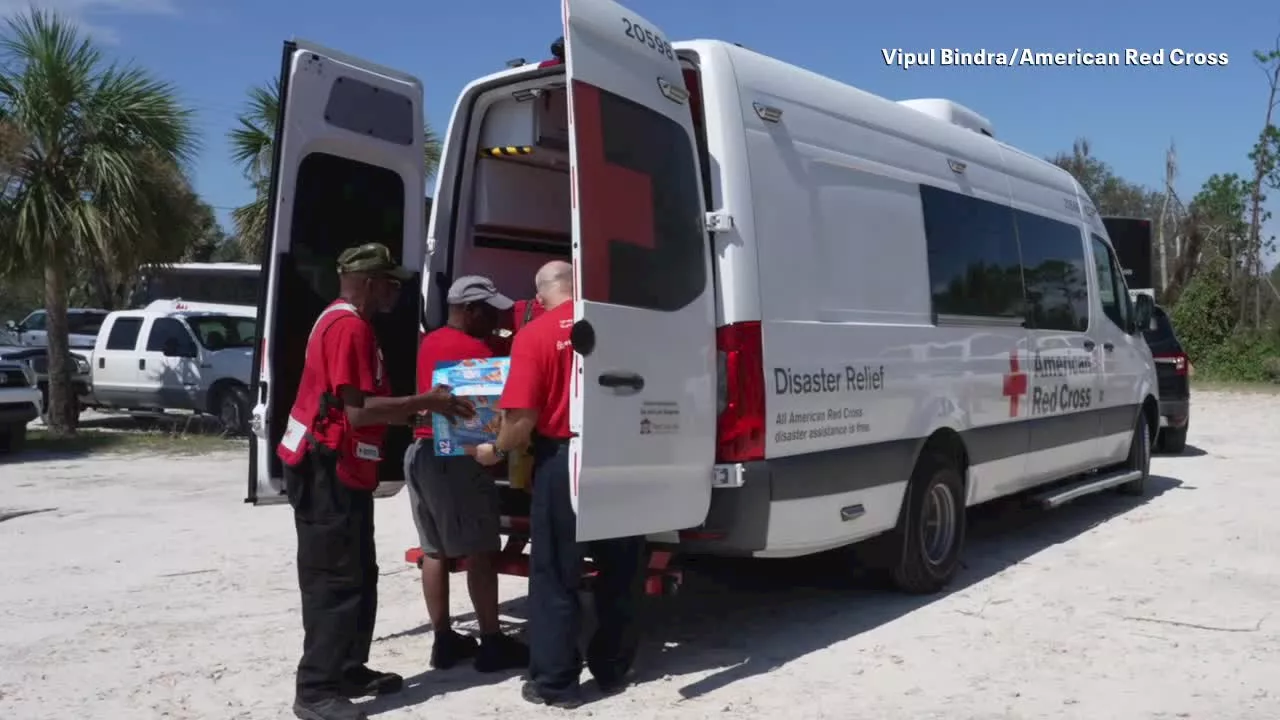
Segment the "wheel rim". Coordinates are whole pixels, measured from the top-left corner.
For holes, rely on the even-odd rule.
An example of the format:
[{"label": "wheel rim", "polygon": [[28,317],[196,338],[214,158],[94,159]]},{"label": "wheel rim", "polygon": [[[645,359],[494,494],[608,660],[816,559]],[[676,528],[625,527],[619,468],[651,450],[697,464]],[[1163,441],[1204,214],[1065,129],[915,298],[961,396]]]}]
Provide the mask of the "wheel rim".
[{"label": "wheel rim", "polygon": [[921,530],[922,534],[922,544],[926,560],[933,565],[943,564],[954,543],[956,528],[956,500],[950,488],[946,484],[936,483],[930,489],[924,503],[924,517]]},{"label": "wheel rim", "polygon": [[238,405],[232,397],[224,397],[220,404],[220,410],[219,417],[225,429],[231,431],[237,430],[240,425],[240,413]]}]

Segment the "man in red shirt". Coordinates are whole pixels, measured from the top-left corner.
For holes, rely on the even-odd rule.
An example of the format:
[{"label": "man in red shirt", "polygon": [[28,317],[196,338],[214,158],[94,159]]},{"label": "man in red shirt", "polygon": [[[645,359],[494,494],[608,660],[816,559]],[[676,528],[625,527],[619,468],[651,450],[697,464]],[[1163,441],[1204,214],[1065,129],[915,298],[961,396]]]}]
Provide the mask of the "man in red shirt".
[{"label": "man in red shirt", "polygon": [[[530,577],[528,602],[530,651],[529,679],[522,688],[522,697],[529,702],[568,709],[582,705],[580,684],[581,664],[577,643],[582,616],[578,593],[581,583],[583,554],[576,538],[576,522],[571,499],[569,458],[570,428],[570,384],[573,374],[574,354],[569,335],[574,323],[572,266],[559,260],[540,268],[535,281],[539,300],[547,312],[514,335],[509,376],[499,403],[505,417],[495,442],[478,445],[473,452],[480,463],[494,466],[511,451],[533,441],[535,457],[531,514]],[[599,625],[588,647],[586,662],[602,691],[608,695],[624,689],[636,653],[636,609],[642,594],[644,538],[635,537],[593,542],[586,548],[599,570],[593,586]]]},{"label": "man in red shirt", "polygon": [[387,424],[408,424],[419,411],[438,412],[450,417],[472,417],[475,408],[443,387],[410,397],[391,397],[381,355],[370,321],[375,314],[389,311],[395,305],[401,281],[408,276],[382,244],[370,243],[344,251],[337,260],[342,295],[319,315],[309,336],[301,380],[277,454],[283,460],[286,492],[294,513],[298,541],[297,560],[304,629],[304,646],[296,677],[295,715],[304,720],[367,720],[366,714],[350,702],[349,698],[399,691],[404,681],[398,675],[373,671],[367,665],[376,614],[378,570],[374,543],[373,500]]},{"label": "man in red shirt", "polygon": [[[430,665],[444,670],[474,655],[474,667],[481,672],[495,672],[528,665],[528,647],[501,632],[498,605],[498,577],[494,560],[500,548],[500,515],[498,489],[490,472],[469,456],[436,456],[432,441],[433,434],[429,415],[419,419],[414,443],[405,453],[405,474],[423,553],[422,568],[423,593],[434,634]],[[417,376],[419,392],[432,388],[432,375],[440,363],[494,357],[487,340],[492,336],[502,311],[511,310],[512,301],[498,292],[489,278],[467,275],[453,282],[446,297],[449,305],[447,324],[425,335],[419,347]],[[449,610],[449,560],[469,557],[467,579],[480,633],[480,643],[453,630]]]}]

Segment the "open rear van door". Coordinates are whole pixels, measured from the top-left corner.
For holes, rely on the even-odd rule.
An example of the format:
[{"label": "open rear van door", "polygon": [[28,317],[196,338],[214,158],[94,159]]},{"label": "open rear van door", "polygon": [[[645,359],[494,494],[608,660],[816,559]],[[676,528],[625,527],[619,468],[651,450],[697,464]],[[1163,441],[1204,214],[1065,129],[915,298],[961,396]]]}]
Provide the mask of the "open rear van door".
[{"label": "open rear van door", "polygon": [[[283,467],[275,451],[284,431],[300,379],[308,336],[319,313],[339,295],[335,259],[347,248],[369,242],[384,243],[414,278],[403,284],[399,306],[373,321],[393,394],[412,393],[419,322],[420,280],[425,244],[423,213],[424,189],[423,88],[415,77],[300,40],[285,44],[280,81],[280,116],[276,133],[269,193],[269,233],[261,262],[266,285],[258,312],[261,341],[255,355],[253,428],[247,502],[262,504],[283,501]],[[400,458],[411,437],[407,427],[389,430],[379,474],[385,490],[398,490],[403,473]]]},{"label": "open rear van door", "polygon": [[570,109],[573,254],[576,281],[574,341],[576,363],[572,397],[571,475],[579,541],[665,532],[698,526],[705,520],[710,501],[716,427],[713,281],[692,115],[679,61],[664,33],[643,17],[609,0],[564,0],[563,11]]}]

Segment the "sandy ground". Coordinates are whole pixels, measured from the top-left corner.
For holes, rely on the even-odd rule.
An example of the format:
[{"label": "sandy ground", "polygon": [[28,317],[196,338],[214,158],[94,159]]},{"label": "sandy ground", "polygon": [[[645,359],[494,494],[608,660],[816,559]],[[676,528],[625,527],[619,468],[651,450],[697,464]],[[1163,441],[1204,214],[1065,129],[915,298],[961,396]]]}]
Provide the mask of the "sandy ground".
[{"label": "sandy ground", "polygon": [[[680,597],[650,602],[639,684],[621,696],[592,703],[576,713],[603,718],[1026,718],[1274,720],[1280,716],[1280,528],[1280,444],[1275,435],[1280,396],[1205,393],[1196,395],[1192,446],[1184,456],[1156,459],[1150,497],[1095,496],[1049,514],[999,507],[975,513],[965,571],[950,593],[927,599],[906,598],[839,579],[839,566],[798,563],[751,564],[731,584],[720,574],[693,576]],[[0,465],[0,506],[38,512],[0,522],[0,717],[9,720],[132,718],[266,719],[288,717],[293,668],[301,639],[288,509],[243,506],[244,456],[228,454],[198,458],[95,457],[38,459]],[[427,672],[430,637],[415,574],[401,559],[414,536],[404,494],[378,502],[382,598],[373,663],[410,679],[404,694],[367,705],[379,718],[478,718],[554,716],[563,712],[529,708],[519,698],[517,677],[491,679],[466,668]],[[521,623],[522,581],[504,579],[505,615]],[[466,599],[457,592],[455,610],[466,620]]]}]

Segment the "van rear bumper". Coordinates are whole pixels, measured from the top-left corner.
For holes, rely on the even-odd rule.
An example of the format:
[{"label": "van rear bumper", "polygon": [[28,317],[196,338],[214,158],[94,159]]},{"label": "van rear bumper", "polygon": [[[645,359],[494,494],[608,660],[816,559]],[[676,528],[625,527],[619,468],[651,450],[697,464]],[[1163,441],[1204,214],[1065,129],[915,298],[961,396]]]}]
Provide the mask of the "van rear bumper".
[{"label": "van rear bumper", "polygon": [[740,486],[713,490],[706,523],[694,531],[681,533],[681,552],[722,556],[786,556],[807,554],[854,542],[886,530],[896,521],[901,491],[889,486],[905,487],[922,440],[906,439],[743,463]]}]

